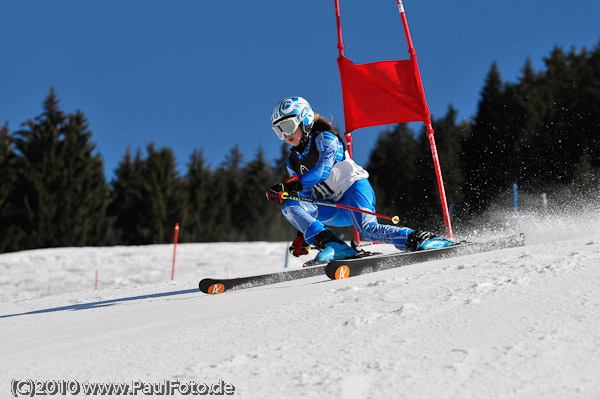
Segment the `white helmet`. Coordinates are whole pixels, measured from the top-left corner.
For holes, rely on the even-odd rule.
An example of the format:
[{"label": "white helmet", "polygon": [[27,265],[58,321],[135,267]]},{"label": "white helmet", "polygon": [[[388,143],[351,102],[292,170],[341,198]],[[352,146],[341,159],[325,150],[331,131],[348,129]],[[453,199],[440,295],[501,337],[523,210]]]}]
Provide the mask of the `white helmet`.
[{"label": "white helmet", "polygon": [[271,118],[274,131],[281,140],[295,132],[302,125],[304,134],[310,133],[314,122],[314,113],[310,105],[307,100],[301,97],[290,97],[281,101],[273,110]]}]

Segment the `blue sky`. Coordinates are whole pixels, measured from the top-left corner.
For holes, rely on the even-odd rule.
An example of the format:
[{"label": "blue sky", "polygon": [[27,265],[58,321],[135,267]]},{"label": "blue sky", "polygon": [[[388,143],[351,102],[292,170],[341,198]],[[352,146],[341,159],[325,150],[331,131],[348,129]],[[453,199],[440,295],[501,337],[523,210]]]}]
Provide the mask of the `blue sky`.
[{"label": "blue sky", "polygon": [[[329,116],[344,131],[343,105],[337,63],[337,40],[334,0],[277,1],[105,0],[24,0],[0,2],[0,124],[7,122],[12,132],[23,122],[39,115],[51,86],[55,88],[65,112],[83,111],[88,118],[97,148],[104,160],[108,180],[127,150],[144,149],[150,142],[173,149],[183,174],[194,149],[200,149],[213,169],[221,164],[236,143],[247,161],[252,161],[261,147],[270,161],[279,156],[281,143],[270,129],[270,111],[281,98],[294,95],[305,96],[317,112]],[[537,71],[543,68],[543,58],[557,45],[567,49],[594,48],[600,41],[600,2],[588,0],[569,2],[531,0],[483,1],[406,1],[404,5],[417,54],[429,107],[434,118],[442,117],[452,103],[462,119],[474,116],[481,88],[492,61],[497,61],[503,80],[516,81],[528,56]],[[340,0],[345,55],[355,63],[408,58],[407,46],[395,0]],[[354,133],[355,159],[364,166],[383,126],[359,130]]]}]

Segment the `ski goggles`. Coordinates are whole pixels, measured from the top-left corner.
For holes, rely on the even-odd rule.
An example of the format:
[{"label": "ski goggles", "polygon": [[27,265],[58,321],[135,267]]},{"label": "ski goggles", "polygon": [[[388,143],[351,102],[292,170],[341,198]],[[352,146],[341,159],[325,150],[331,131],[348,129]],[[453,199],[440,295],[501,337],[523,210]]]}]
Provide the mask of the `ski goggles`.
[{"label": "ski goggles", "polygon": [[286,136],[290,136],[295,133],[300,125],[300,123],[295,115],[294,116],[281,120],[275,123],[272,128],[279,138],[279,139],[284,140]]}]

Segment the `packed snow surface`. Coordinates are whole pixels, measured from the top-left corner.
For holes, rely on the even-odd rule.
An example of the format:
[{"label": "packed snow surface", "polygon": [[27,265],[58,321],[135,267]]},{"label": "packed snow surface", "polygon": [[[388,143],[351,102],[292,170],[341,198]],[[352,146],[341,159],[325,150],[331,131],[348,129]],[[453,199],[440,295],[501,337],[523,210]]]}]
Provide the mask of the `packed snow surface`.
[{"label": "packed snow surface", "polygon": [[[171,281],[173,245],[126,247],[42,249],[0,255],[0,397],[10,397],[18,381],[64,381],[138,384],[187,382],[216,389],[226,383],[232,397],[263,398],[600,398],[600,215],[594,210],[584,214],[545,218],[523,216],[504,225],[501,231],[470,231],[468,238],[475,240],[522,231],[527,235],[526,246],[424,263],[338,281],[322,276],[211,296],[198,292],[198,281],[205,277],[248,275],[283,271],[288,243],[241,243],[185,244],[177,246],[175,279]],[[289,259],[288,268],[298,268],[306,259]],[[167,397],[192,397],[177,391]],[[380,251],[394,251],[389,246],[379,246]],[[97,269],[99,288],[94,290]],[[90,397],[81,391],[76,397]]]}]

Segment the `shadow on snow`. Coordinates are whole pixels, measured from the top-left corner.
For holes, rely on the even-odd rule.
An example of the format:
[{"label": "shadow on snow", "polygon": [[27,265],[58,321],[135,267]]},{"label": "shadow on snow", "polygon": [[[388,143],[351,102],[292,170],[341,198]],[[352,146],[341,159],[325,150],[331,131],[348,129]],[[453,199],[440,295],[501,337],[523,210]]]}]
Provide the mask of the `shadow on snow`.
[{"label": "shadow on snow", "polygon": [[198,293],[198,289],[192,289],[144,295],[122,298],[86,303],[39,310],[27,312],[5,315],[0,315],[0,319],[13,317],[30,315],[64,311],[70,311],[85,310],[108,306],[112,306],[118,303],[123,302],[142,300],[156,298],[166,297],[185,294]]}]

